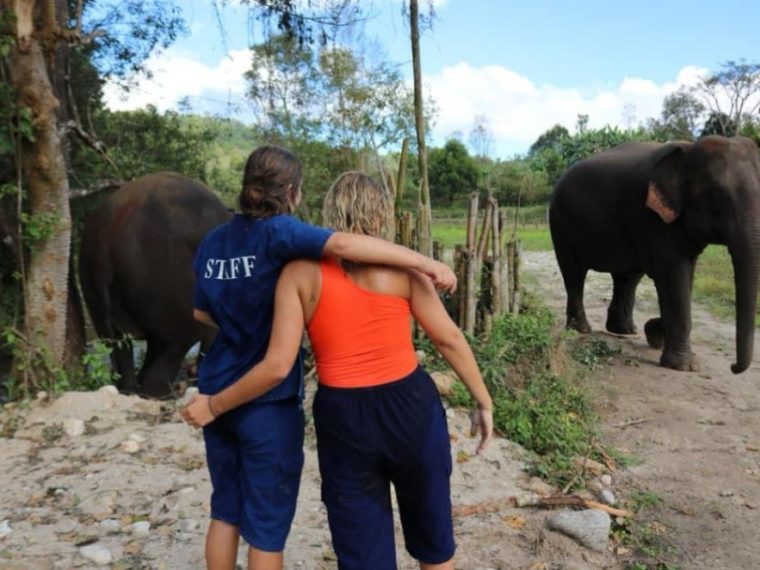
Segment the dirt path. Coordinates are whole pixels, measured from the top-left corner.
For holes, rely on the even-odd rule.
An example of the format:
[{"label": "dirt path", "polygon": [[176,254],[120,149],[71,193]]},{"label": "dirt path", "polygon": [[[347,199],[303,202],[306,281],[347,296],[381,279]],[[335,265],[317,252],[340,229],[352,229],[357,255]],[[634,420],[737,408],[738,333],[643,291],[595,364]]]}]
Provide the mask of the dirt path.
[{"label": "dirt path", "polygon": [[[655,493],[663,502],[649,514],[661,524],[662,541],[671,547],[659,553],[660,559],[685,569],[760,569],[760,365],[760,346],[756,338],[754,363],[743,375],[734,375],[728,370],[734,356],[734,325],[711,316],[704,308],[694,306],[693,349],[700,359],[701,371],[693,373],[676,372],[658,367],[659,351],[648,348],[643,333],[622,339],[600,332],[594,333],[622,349],[622,355],[596,375],[602,409],[605,439],[638,459],[637,463],[618,475],[627,492],[636,488]],[[560,275],[552,252],[525,254],[525,270],[536,278],[540,293],[563,320],[565,297]],[[608,275],[590,274],[586,287],[586,311],[593,330],[603,332],[607,305],[611,293],[611,281]],[[639,289],[635,321],[641,331],[647,319],[656,316],[656,299],[651,282],[644,281]],[[621,424],[641,419],[645,421],[626,427]]]}]

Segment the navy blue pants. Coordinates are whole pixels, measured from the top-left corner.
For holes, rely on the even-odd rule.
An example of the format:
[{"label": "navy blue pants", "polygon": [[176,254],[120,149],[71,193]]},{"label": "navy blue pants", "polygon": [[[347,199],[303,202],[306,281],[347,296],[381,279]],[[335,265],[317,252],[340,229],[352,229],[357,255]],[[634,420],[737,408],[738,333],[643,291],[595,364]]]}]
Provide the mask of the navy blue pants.
[{"label": "navy blue pants", "polygon": [[396,568],[396,563],[390,483],[395,487],[406,547],[410,555],[421,562],[436,564],[448,561],[455,553],[450,495],[451,451],[445,413],[433,381],[422,368],[417,368],[412,374],[398,381],[374,387],[351,389],[332,388],[320,385],[314,401],[314,414],[320,470],[322,479],[322,499],[326,506],[333,543],[340,570],[390,570]]},{"label": "navy blue pants", "polygon": [[240,528],[240,533],[249,545],[263,551],[278,552],[283,550],[294,517],[303,462],[304,416],[300,397],[264,403],[248,403],[224,414],[204,428],[207,459],[213,490],[211,500],[211,517]]}]

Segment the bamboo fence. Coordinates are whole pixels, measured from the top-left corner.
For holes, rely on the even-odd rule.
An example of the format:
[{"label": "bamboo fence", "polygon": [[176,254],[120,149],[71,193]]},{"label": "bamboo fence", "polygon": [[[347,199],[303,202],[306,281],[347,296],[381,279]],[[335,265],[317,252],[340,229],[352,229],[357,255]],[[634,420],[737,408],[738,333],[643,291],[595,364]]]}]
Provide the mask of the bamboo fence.
[{"label": "bamboo fence", "polygon": [[[456,295],[447,301],[447,307],[452,317],[464,331],[471,334],[478,333],[489,335],[494,317],[507,312],[518,313],[520,305],[520,277],[521,245],[515,235],[510,238],[506,235],[506,215],[498,206],[498,202],[491,196],[487,197],[481,209],[479,192],[473,192],[470,196],[467,219],[466,243],[455,246],[452,254],[454,270],[458,278],[459,286]],[[396,214],[396,241],[416,250],[419,227],[412,212],[404,211]],[[448,261],[445,249],[440,242],[434,241],[433,246],[433,255],[436,260]]]}]

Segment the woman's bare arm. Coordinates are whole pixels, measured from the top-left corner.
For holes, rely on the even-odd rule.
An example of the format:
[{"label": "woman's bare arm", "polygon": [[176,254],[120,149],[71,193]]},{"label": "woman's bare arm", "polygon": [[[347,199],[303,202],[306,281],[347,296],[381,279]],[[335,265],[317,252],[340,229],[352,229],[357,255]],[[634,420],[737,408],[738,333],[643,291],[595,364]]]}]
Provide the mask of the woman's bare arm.
[{"label": "woman's bare arm", "polygon": [[277,284],[275,299],[273,327],[266,355],[261,361],[238,380],[214,396],[198,395],[183,409],[182,416],[189,424],[201,427],[208,424],[217,416],[260,396],[278,385],[287,377],[298,355],[304,330],[304,315],[298,288],[298,261],[285,267]]},{"label": "woman's bare arm", "polygon": [[194,319],[207,325],[217,328],[219,328],[218,325],[213,318],[208,312],[199,309],[193,308],[193,315]]},{"label": "woman's bare arm", "polygon": [[473,420],[474,426],[482,430],[478,452],[483,451],[491,439],[493,430],[492,415],[492,402],[473,353],[461,330],[451,319],[429,280],[411,272],[411,308],[414,316],[433,343],[436,348],[462,381],[479,406]]},{"label": "woman's bare arm", "polygon": [[343,232],[334,232],[324,245],[324,255],[331,256],[367,264],[384,265],[389,265],[405,269],[415,269],[431,279],[436,288],[453,293],[456,289],[457,279],[452,270],[446,265],[405,247],[374,237]]}]

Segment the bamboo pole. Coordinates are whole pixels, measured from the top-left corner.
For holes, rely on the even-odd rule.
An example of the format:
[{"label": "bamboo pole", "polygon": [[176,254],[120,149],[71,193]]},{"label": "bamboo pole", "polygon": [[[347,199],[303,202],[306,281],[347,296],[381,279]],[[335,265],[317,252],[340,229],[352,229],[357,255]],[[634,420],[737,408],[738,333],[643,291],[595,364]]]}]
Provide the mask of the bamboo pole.
[{"label": "bamboo pole", "polygon": [[521,281],[520,276],[521,254],[521,242],[516,239],[514,246],[514,253],[512,269],[513,283],[513,304],[511,308],[512,312],[515,314],[519,313],[520,307],[520,293]]},{"label": "bamboo pole", "polygon": [[464,310],[466,303],[466,287],[464,286],[465,280],[464,276],[465,272],[464,268],[465,264],[465,254],[462,244],[456,244],[454,251],[454,270],[460,285],[456,294],[456,301],[454,314],[457,325],[461,328],[464,326]]},{"label": "bamboo pole", "polygon": [[438,261],[442,261],[443,259],[444,251],[443,244],[439,241],[433,241],[433,258]]},{"label": "bamboo pole", "polygon": [[475,330],[477,301],[476,280],[476,232],[479,197],[477,192],[473,192],[470,197],[469,211],[468,216],[466,254],[465,259],[465,278],[466,298],[463,322],[465,332],[473,334]]},{"label": "bamboo pole", "polygon": [[499,226],[499,213],[498,204],[494,199],[491,211],[491,250],[492,266],[490,275],[492,315],[499,315],[503,310],[501,299],[501,275],[502,271],[501,248],[501,236]]},{"label": "bamboo pole", "polygon": [[507,258],[507,253],[505,239],[507,233],[506,220],[506,216],[503,211],[499,211],[498,217],[499,221],[500,236],[499,245],[500,271],[499,280],[500,278],[500,304],[502,312],[507,312],[509,305],[509,279],[511,272],[510,265]]}]

